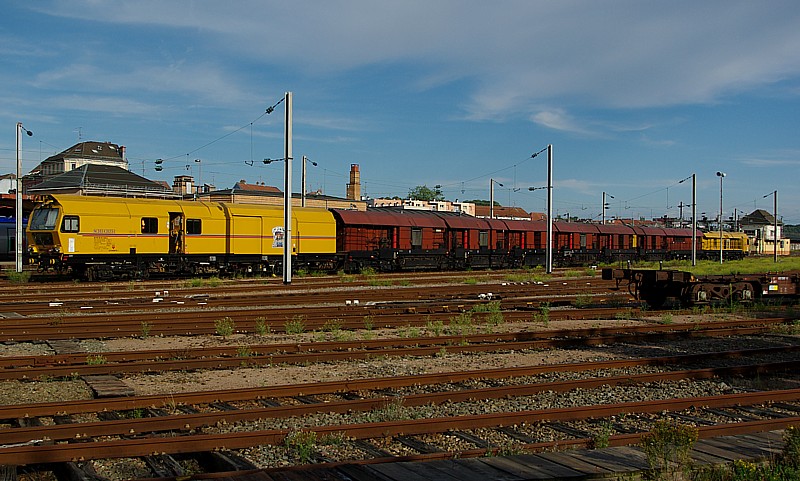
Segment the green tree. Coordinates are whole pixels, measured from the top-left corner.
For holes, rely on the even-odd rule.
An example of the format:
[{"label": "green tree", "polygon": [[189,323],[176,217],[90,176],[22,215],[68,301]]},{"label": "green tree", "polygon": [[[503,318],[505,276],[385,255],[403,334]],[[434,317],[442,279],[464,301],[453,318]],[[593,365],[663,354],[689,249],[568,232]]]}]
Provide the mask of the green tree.
[{"label": "green tree", "polygon": [[[489,206],[490,204],[490,200],[476,199],[474,200],[469,200],[465,202],[476,204],[474,205],[478,206]],[[496,206],[503,206],[497,201],[495,201],[494,204]]]},{"label": "green tree", "polygon": [[422,186],[417,186],[409,191],[408,196],[409,199],[427,201],[440,201],[444,200],[444,196],[440,190],[440,186],[436,186],[432,189],[423,184]]}]

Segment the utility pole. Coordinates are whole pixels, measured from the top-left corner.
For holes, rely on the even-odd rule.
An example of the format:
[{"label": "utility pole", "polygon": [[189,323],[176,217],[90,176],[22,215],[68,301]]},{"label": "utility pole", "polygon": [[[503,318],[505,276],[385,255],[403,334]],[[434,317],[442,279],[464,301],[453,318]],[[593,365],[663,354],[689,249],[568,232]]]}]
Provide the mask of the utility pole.
[{"label": "utility pole", "polygon": [[683,225],[683,208],[687,206],[681,201],[678,206],[679,208],[679,220],[680,226],[682,229]]},{"label": "utility pole", "polygon": [[292,92],[285,92],[285,146],[284,150],[285,168],[284,191],[284,227],[283,272],[283,280],[284,284],[290,284],[292,279],[292,268],[291,264],[292,256],[292,235],[291,231],[292,219],[292,141]]},{"label": "utility pole", "polygon": [[553,204],[553,148],[552,144],[548,144],[547,150],[548,152],[548,171],[547,175],[548,179],[547,186],[547,216],[548,220],[547,229],[546,268],[546,272],[550,275],[553,271]]}]

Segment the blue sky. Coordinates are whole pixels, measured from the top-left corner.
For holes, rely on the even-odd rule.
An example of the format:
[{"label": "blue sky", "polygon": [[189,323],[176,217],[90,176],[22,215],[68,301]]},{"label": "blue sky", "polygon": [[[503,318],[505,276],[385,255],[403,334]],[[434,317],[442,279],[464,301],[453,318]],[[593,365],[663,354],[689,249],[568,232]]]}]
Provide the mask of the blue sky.
[{"label": "blue sky", "polygon": [[[0,173],[15,172],[15,123],[20,121],[35,134],[24,139],[23,168],[27,172],[41,160],[84,139],[125,144],[132,171],[163,181],[185,173],[225,189],[241,179],[282,186],[282,164],[263,165],[262,159],[283,157],[283,105],[270,115],[263,114],[288,91],[293,92],[293,153],[296,160],[305,155],[319,164],[308,168],[308,189],[344,197],[350,163],[360,164],[363,192],[372,197],[405,195],[416,185],[440,186],[448,200],[488,199],[490,179],[496,179],[495,200],[531,211],[545,211],[545,191],[528,192],[528,187],[546,185],[546,156],[529,157],[549,144],[554,145],[554,209],[557,214],[599,219],[602,192],[613,196],[607,216],[637,217],[678,216],[680,204],[691,203],[691,184],[677,182],[697,173],[698,211],[715,218],[719,209],[719,171],[724,171],[724,217],[761,208],[772,211],[772,191],[779,191],[779,214],[788,223],[800,223],[800,4],[796,0],[755,2],[749,0],[669,1],[413,1],[134,1],[5,2],[0,23],[0,125],[6,125],[6,135],[0,136]],[[153,171],[156,158],[166,159],[162,173]],[[295,162],[295,190],[299,190],[299,162]]]}]

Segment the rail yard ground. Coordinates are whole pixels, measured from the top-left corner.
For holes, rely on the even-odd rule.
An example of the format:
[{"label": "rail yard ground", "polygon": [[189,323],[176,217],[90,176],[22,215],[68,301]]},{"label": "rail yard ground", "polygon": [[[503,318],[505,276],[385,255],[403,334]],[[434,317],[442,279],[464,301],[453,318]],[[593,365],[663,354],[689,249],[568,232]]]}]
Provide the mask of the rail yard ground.
[{"label": "rail yard ground", "polygon": [[[649,310],[590,269],[570,269],[547,275],[542,270],[299,277],[288,287],[276,279],[201,279],[111,283],[3,282],[0,315],[0,459],[5,475],[25,479],[68,479],[69,470],[106,479],[201,478],[204,472],[264,469],[264,479],[304,479],[298,466],[479,457],[507,457],[573,447],[599,448],[626,444],[642,448],[639,471],[660,467],[697,473],[733,460],[699,451],[665,464],[658,454],[644,449],[647,433],[684,433],[688,441],[716,436],[711,428],[732,434],[776,432],[800,422],[799,336],[797,306],[712,306],[683,310]],[[747,460],[791,466],[778,441],[768,450],[754,452]]]}]

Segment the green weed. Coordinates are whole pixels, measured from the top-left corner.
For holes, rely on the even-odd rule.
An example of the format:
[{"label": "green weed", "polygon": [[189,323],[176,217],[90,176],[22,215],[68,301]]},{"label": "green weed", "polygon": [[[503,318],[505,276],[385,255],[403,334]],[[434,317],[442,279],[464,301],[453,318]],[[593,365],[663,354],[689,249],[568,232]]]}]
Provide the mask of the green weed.
[{"label": "green weed", "polygon": [[221,319],[215,320],[215,330],[217,334],[223,337],[229,336],[233,334],[235,330],[235,322],[229,317],[227,316]]},{"label": "green weed", "polygon": [[31,271],[16,272],[16,270],[6,270],[5,275],[9,282],[13,284],[24,284],[29,282],[31,275]]},{"label": "green weed", "polygon": [[656,472],[663,473],[674,473],[688,469],[690,458],[690,453],[699,435],[698,428],[668,420],[661,420],[656,422],[650,432],[642,436],[640,445],[647,457],[649,466]]},{"label": "green weed", "polygon": [[305,329],[305,316],[301,315],[295,315],[291,319],[286,321],[284,325],[285,331],[288,334],[302,334]]},{"label": "green weed", "polygon": [[288,434],[284,441],[285,446],[295,452],[300,460],[301,463],[309,463],[312,459],[313,454],[316,448],[317,434],[313,431],[301,431],[293,431]]},{"label": "green weed", "polygon": [[102,365],[107,363],[107,359],[103,356],[99,354],[95,355],[91,355],[87,356],[86,360],[86,364],[89,365]]},{"label": "green weed", "polygon": [[266,335],[271,333],[271,327],[267,323],[265,317],[259,317],[255,319],[254,330],[257,335]]},{"label": "green weed", "polygon": [[140,338],[145,339],[149,337],[152,328],[152,324],[146,321],[142,321],[140,325]]}]

